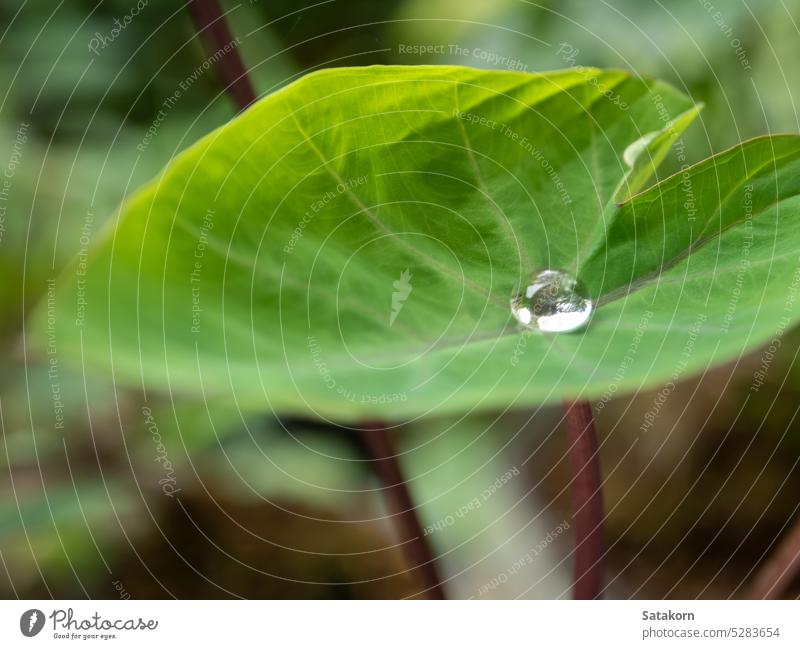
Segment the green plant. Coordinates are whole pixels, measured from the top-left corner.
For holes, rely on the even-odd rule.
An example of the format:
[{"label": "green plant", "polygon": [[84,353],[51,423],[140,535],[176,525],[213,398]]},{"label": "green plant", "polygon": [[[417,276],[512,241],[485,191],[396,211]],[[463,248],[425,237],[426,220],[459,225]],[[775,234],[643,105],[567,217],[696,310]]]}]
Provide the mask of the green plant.
[{"label": "green plant", "polygon": [[[117,380],[235,400],[242,406],[356,421],[367,416],[402,416],[526,405],[572,397],[600,398],[624,368],[619,390],[653,386],[736,356],[766,341],[794,322],[795,219],[800,137],[772,136],[752,140],[691,167],[618,204],[614,195],[635,193],[666,148],[694,114],[687,99],[669,87],[620,72],[571,71],[534,75],[448,67],[382,68],[334,69],[310,75],[271,96],[181,154],[158,178],[132,197],[83,259],[61,277],[55,309],[59,351],[113,371]],[[568,335],[520,334],[508,302],[538,269],[560,268],[575,275],[596,305],[588,328]],[[392,286],[410,268],[416,290],[390,327]],[[628,168],[622,158],[629,145],[654,132],[660,133]],[[626,363],[634,332],[645,317],[635,356]],[[33,333],[45,344],[45,308]],[[623,111],[602,93],[612,92],[630,106]],[[652,99],[656,93],[669,116],[664,120]],[[746,249],[747,272],[737,274]]]},{"label": "green plant", "polygon": [[[750,140],[645,188],[655,169],[698,113],[689,99],[666,84],[621,72],[581,68],[544,74],[481,71],[467,68],[424,66],[332,69],[312,74],[269,96],[183,153],[156,179],[128,200],[107,229],[61,278],[34,318],[30,333],[43,349],[57,342],[59,356],[77,366],[89,363],[110,380],[230,402],[242,408],[317,417],[352,424],[381,417],[396,422],[433,414],[505,409],[560,400],[606,399],[617,392],[664,384],[736,357],[783,333],[796,322],[800,136],[771,136]],[[544,269],[559,269],[578,281],[580,297],[595,306],[586,326],[574,332],[550,333],[522,329],[512,313],[511,303]],[[591,443],[575,473],[586,476],[581,502],[597,502],[599,485]],[[597,508],[584,533],[595,539]],[[581,430],[593,438],[590,409]]]}]

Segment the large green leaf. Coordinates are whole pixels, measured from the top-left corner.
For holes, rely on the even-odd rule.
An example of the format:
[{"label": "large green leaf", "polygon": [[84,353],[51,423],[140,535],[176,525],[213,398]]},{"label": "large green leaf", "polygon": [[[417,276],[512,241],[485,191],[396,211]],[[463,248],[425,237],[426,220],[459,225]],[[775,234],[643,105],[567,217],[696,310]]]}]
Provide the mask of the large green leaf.
[{"label": "large green leaf", "polygon": [[[578,396],[593,397],[668,381],[736,356],[768,339],[797,319],[791,289],[800,239],[797,225],[800,139],[790,136],[763,138],[719,155],[638,194],[655,166],[697,113],[688,99],[667,85],[618,72],[582,68],[544,74],[485,71],[454,67],[372,67],[330,70],[312,74],[265,99],[179,156],[158,178],[126,203],[101,240],[94,241],[84,266],[68,270],[38,316],[34,331],[42,345],[57,341],[58,354],[121,381],[236,401],[241,407],[312,413],[345,419],[384,414],[406,417],[435,412],[509,407]],[[519,333],[508,301],[536,270],[555,267],[576,275],[599,305],[585,330],[566,334]]]}]

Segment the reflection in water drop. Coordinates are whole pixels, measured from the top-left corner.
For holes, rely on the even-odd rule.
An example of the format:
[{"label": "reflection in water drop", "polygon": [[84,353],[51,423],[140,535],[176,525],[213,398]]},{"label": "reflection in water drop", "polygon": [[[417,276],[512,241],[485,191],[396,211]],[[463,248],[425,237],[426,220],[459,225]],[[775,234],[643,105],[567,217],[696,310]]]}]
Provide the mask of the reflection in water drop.
[{"label": "reflection in water drop", "polygon": [[545,332],[566,332],[573,331],[583,326],[589,319],[593,306],[592,301],[584,296],[582,288],[575,278],[564,272],[556,270],[544,270],[537,273],[525,290],[511,300],[511,312],[517,320],[528,329]]}]

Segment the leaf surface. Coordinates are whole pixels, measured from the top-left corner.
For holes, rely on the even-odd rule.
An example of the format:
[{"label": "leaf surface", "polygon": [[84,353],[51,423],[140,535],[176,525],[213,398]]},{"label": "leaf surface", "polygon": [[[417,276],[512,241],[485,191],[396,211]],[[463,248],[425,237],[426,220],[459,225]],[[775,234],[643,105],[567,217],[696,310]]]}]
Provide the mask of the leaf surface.
[{"label": "leaf surface", "polygon": [[[778,136],[750,141],[641,191],[657,164],[698,112],[689,99],[667,85],[620,72],[584,69],[538,74],[423,66],[346,68],[314,73],[267,97],[175,159],[159,177],[128,201],[83,261],[63,275],[32,330],[43,346],[56,339],[59,354],[105,373],[110,380],[234,401],[238,406],[351,420],[369,416],[415,417],[426,414],[524,406],[569,397],[593,397],[663,383],[745,353],[796,321],[792,289],[800,240],[798,225],[798,137]],[[585,330],[567,334],[520,333],[508,302],[537,270],[560,268],[577,276],[598,306]]]}]

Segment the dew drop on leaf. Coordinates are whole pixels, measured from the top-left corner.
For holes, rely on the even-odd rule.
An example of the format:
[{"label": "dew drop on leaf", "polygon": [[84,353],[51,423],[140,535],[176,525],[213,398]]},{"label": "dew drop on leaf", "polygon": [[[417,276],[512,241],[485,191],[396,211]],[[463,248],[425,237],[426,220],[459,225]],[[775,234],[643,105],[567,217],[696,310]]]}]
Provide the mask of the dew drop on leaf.
[{"label": "dew drop on leaf", "polygon": [[527,329],[544,332],[569,332],[580,328],[589,320],[593,307],[592,301],[586,297],[582,287],[576,279],[563,271],[548,269],[537,272],[523,291],[511,300],[511,311],[515,318]]}]

